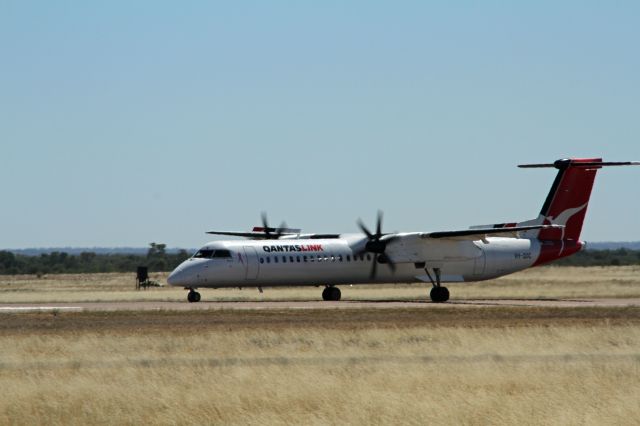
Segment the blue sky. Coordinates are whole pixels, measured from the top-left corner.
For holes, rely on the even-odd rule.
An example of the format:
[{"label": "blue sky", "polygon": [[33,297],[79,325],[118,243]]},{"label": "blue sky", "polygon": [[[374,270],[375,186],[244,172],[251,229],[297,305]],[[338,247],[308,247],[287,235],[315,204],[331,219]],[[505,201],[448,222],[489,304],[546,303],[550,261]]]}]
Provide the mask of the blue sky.
[{"label": "blue sky", "polygon": [[[207,229],[246,230],[259,223],[260,211],[267,211],[274,226],[282,220],[310,232],[352,232],[358,217],[373,225],[376,209],[385,210],[385,231],[429,231],[464,228],[470,225],[535,218],[554,176],[554,170],[518,170],[517,163],[550,161],[567,156],[601,156],[609,160],[640,160],[640,58],[638,54],[640,2],[302,2],[0,1],[0,178],[3,184],[0,217],[0,248],[67,246],[144,246],[153,241],[193,248],[208,240]],[[640,168],[607,169],[599,173],[582,236],[588,241],[640,240]]]}]

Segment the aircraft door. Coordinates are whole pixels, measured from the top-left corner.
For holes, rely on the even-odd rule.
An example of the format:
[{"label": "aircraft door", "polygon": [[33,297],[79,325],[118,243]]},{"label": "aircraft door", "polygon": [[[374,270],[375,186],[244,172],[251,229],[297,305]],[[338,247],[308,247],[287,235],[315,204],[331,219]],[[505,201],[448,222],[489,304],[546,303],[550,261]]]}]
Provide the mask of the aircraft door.
[{"label": "aircraft door", "polygon": [[259,261],[257,252],[255,247],[249,246],[244,246],[245,258],[246,260],[245,265],[246,273],[245,280],[256,280],[258,276],[259,270]]}]

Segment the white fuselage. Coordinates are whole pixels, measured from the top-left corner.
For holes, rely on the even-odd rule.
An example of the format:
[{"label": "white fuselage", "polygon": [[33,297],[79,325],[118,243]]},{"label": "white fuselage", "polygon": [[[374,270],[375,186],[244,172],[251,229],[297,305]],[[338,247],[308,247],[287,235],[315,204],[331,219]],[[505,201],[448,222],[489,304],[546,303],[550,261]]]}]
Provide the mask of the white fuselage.
[{"label": "white fuselage", "polygon": [[[394,273],[385,263],[378,263],[375,280],[369,278],[376,253],[361,253],[366,240],[362,234],[342,235],[338,238],[324,239],[293,239],[234,241],[215,241],[204,246],[198,253],[205,253],[204,257],[195,256],[187,260],[172,272],[168,279],[170,285],[192,288],[252,287],[273,286],[393,283],[406,283],[430,280],[426,270],[439,269],[442,282],[463,282],[484,280],[512,273],[532,266],[540,254],[540,243],[537,239],[514,238],[488,238],[476,241],[421,241],[417,234],[405,233],[400,241],[388,244],[386,253],[397,265]],[[206,257],[208,252],[217,252],[225,257]]]}]

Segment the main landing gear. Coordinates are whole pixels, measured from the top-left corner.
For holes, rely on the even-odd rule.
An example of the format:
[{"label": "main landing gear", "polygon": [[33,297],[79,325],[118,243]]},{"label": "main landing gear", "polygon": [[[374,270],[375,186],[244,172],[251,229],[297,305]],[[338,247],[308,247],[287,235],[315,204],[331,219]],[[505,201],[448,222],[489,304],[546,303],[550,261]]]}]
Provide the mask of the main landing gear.
[{"label": "main landing gear", "polygon": [[440,268],[434,268],[435,280],[427,268],[424,268],[433,286],[430,292],[430,297],[433,303],[440,303],[448,301],[450,296],[449,291],[446,287],[441,286],[441,272]]},{"label": "main landing gear", "polygon": [[199,292],[196,291],[192,288],[187,288],[189,289],[189,293],[188,294],[187,299],[189,303],[199,302],[201,300],[201,296]]},{"label": "main landing gear", "polygon": [[339,301],[341,297],[341,292],[339,288],[332,286],[328,286],[323,290],[322,295],[323,300],[328,301]]}]

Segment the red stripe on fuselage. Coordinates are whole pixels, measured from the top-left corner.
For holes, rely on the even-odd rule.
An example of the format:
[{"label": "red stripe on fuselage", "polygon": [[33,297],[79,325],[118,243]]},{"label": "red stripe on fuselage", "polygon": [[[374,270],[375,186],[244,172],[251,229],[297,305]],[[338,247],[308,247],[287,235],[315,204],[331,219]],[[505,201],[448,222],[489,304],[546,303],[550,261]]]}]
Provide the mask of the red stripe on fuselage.
[{"label": "red stripe on fuselage", "polygon": [[569,256],[576,253],[582,249],[584,245],[584,243],[580,241],[566,240],[549,240],[545,241],[541,241],[540,253],[533,266],[537,266],[546,263],[565,257]]}]

